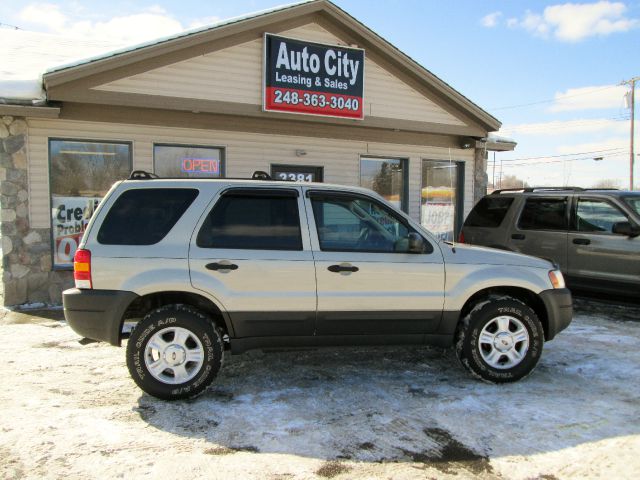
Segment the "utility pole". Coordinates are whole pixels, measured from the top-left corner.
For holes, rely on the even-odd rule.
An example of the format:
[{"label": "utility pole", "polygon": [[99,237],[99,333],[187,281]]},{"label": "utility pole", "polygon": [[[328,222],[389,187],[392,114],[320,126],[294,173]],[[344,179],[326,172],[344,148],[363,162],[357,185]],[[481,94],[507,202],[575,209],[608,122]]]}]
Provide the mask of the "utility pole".
[{"label": "utility pole", "polygon": [[631,111],[630,120],[630,185],[629,189],[634,191],[634,156],[635,158],[634,149],[634,136],[635,130],[634,126],[635,100],[635,83],[640,80],[640,77],[635,77],[629,80],[620,83],[624,85],[629,85],[631,89],[630,94],[630,104],[629,106]]}]

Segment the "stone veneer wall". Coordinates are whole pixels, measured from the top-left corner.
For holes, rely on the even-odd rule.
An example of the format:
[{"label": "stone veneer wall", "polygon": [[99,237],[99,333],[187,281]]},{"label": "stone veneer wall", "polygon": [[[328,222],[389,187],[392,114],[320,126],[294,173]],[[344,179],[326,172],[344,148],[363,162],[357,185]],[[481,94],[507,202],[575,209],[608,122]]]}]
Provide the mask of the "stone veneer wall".
[{"label": "stone veneer wall", "polygon": [[474,194],[473,205],[475,206],[476,203],[487,194],[488,181],[487,168],[487,162],[488,154],[486,148],[482,148],[476,147],[475,151],[474,166],[473,190]]},{"label": "stone veneer wall", "polygon": [[4,289],[3,305],[11,306],[35,302],[54,304],[61,304],[61,291],[73,285],[72,273],[68,271],[52,271],[52,259],[50,229],[34,229],[30,227],[29,210],[27,143],[28,125],[24,118],[5,116],[0,119],[0,215],[2,242],[2,278]]}]

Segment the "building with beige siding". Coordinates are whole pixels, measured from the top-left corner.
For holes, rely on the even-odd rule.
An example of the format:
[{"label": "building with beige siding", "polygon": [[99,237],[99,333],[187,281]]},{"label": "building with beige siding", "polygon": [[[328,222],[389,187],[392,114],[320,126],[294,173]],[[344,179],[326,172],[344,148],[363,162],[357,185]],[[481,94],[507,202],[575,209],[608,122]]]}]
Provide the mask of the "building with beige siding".
[{"label": "building with beige siding", "polygon": [[[60,303],[61,291],[72,284],[71,268],[74,250],[96,205],[112,183],[127,177],[131,170],[143,170],[165,176],[250,177],[258,169],[278,178],[366,186],[379,192],[442,238],[454,237],[464,216],[486,189],[486,150],[514,148],[515,144],[488,141],[489,133],[500,129],[499,121],[342,10],[326,0],[317,0],[262,12],[168,38],[49,69],[42,76],[42,95],[15,94],[0,87],[0,172],[4,305],[32,302]],[[266,48],[268,34],[319,50],[362,55],[362,93],[350,97],[361,118],[341,117],[337,107],[330,116],[321,111],[272,111],[265,108]],[[341,98],[326,90],[319,94],[322,102]],[[306,101],[317,100],[301,91]],[[355,83],[355,69],[350,80]]]}]

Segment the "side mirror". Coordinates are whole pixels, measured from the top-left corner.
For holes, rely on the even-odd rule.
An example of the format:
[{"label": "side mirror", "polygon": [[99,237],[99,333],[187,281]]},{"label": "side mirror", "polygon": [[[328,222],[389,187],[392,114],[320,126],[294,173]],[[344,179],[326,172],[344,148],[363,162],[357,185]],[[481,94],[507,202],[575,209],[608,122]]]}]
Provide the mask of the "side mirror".
[{"label": "side mirror", "polygon": [[612,229],[612,233],[624,235],[630,237],[636,237],[640,235],[640,228],[634,225],[629,222],[618,222],[613,224]]},{"label": "side mirror", "polygon": [[418,234],[414,232],[410,232],[408,235],[408,253],[417,253],[419,254],[424,253],[424,241],[422,237]]}]

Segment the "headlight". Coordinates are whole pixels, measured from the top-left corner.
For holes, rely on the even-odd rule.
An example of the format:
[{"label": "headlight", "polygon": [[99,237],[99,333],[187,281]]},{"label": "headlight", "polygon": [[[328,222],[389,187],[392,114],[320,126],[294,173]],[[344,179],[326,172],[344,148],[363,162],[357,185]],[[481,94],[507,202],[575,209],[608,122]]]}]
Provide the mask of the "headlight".
[{"label": "headlight", "polygon": [[565,288],[565,281],[563,276],[560,270],[551,270],[548,274],[550,280],[552,284],[555,289]]}]

